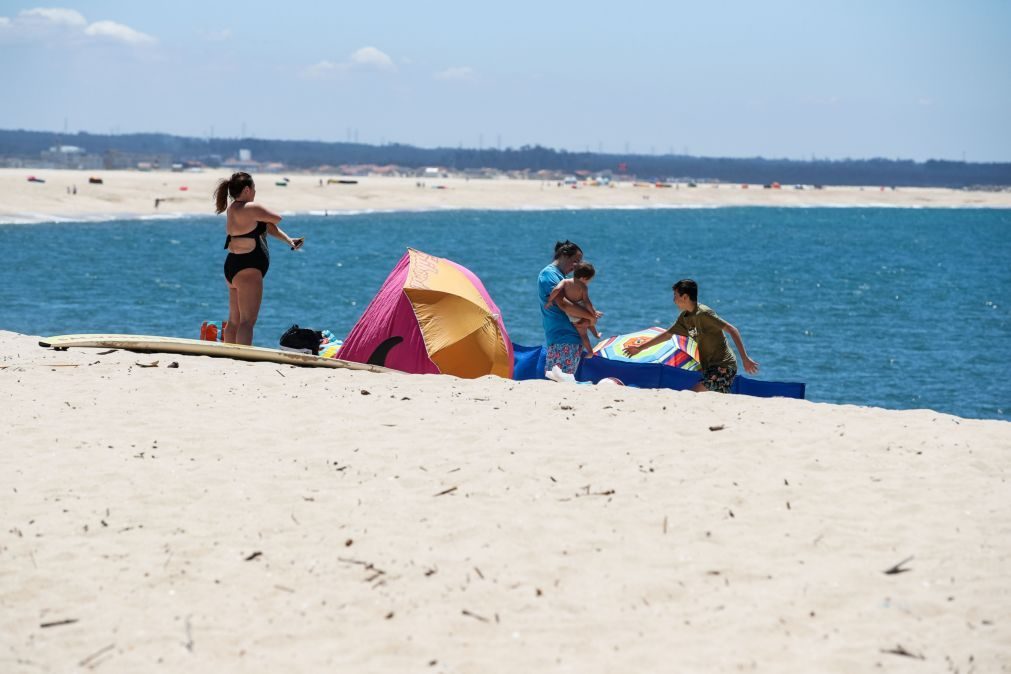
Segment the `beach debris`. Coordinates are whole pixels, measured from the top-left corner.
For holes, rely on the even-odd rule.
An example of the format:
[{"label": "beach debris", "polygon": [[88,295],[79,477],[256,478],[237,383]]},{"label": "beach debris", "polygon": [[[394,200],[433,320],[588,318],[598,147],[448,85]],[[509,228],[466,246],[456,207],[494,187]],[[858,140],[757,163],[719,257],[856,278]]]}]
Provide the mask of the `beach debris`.
[{"label": "beach debris", "polygon": [[[364,579],[364,582],[371,583],[386,575],[386,571],[374,566],[372,563],[350,558],[337,557],[338,561],[347,564],[363,565],[364,570],[371,573],[368,577]],[[385,584],[385,580],[380,580],[372,586],[375,587]]]},{"label": "beach debris", "polygon": [[284,374],[279,370],[275,370],[282,378],[286,378]]},{"label": "beach debris", "polygon": [[709,426],[709,431],[714,432],[718,431],[723,430],[725,429],[725,425],[722,424],[718,425]]},{"label": "beach debris", "polygon": [[158,367],[160,361],[156,360],[152,362],[147,364],[139,362],[135,362],[135,365],[142,368],[147,368]]},{"label": "beach debris", "polygon": [[93,665],[98,664],[97,659],[114,648],[116,644],[111,644],[102,648],[81,660],[78,664],[79,667],[84,667],[93,668]]},{"label": "beach debris", "polygon": [[909,568],[903,568],[903,564],[904,565],[911,561],[915,557],[911,556],[899,562],[883,572],[884,574],[889,575],[894,575],[899,574],[910,571],[912,570]]},{"label": "beach debris", "polygon": [[104,355],[108,355],[116,352],[119,349],[110,349],[96,354],[101,356]]},{"label": "beach debris", "polygon": [[353,539],[349,538],[344,542],[345,547],[350,547],[352,544],[353,546]]},{"label": "beach debris", "polygon": [[663,520],[663,534],[667,535],[668,529],[668,518],[666,515]]},{"label": "beach debris", "polygon": [[364,396],[371,395],[371,394],[368,390],[362,389],[360,390],[360,394]]},{"label": "beach debris", "polygon": [[462,615],[487,623],[491,621],[488,618],[474,613],[465,609],[462,610]]},{"label": "beach debris", "polygon": [[582,487],[583,491],[582,493],[577,492],[574,497],[578,498],[584,496],[610,496],[615,494],[615,489],[609,489],[601,491],[593,492],[590,491],[591,485],[586,485]]},{"label": "beach debris", "polygon": [[261,556],[263,555],[262,551],[255,551],[245,558],[244,561],[251,561],[256,559]]},{"label": "beach debris", "polygon": [[435,497],[449,494],[456,491],[459,488],[456,486],[452,486],[454,487],[449,488],[438,493],[434,494]]},{"label": "beach debris", "polygon": [[179,368],[179,363],[174,361],[165,367],[170,368]]},{"label": "beach debris", "polygon": [[881,649],[881,653],[897,655],[925,661],[927,659],[921,654],[915,654],[904,648],[901,644],[897,644],[895,648],[889,649]]},{"label": "beach debris", "polygon": [[40,624],[40,628],[47,628],[67,625],[77,623],[79,619],[64,619],[60,620],[42,623]]}]

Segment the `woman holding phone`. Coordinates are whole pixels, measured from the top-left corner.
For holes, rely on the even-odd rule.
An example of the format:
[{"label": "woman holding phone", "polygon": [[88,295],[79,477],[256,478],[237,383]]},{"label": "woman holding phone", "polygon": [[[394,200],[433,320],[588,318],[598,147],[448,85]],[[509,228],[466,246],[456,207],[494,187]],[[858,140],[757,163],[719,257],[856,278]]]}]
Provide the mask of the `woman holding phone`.
[{"label": "woman holding phone", "polygon": [[[217,214],[226,212],[226,237],[225,248],[229,251],[224,264],[224,273],[229,292],[229,317],[224,332],[224,342],[251,345],[263,291],[263,280],[269,267],[269,252],[266,240],[267,233],[285,242],[295,251],[304,244],[304,237],[292,239],[277,226],[282,217],[265,206],[254,201],[256,192],[254,181],[248,173],[236,172],[228,179],[221,180],[214,194]],[[228,206],[229,196],[234,201]]]}]

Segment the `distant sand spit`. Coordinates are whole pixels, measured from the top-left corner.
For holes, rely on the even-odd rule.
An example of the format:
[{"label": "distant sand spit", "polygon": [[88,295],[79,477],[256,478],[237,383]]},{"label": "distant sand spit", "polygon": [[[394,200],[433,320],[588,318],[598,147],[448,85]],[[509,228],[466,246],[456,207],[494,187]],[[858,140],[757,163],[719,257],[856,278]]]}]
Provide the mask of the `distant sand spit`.
[{"label": "distant sand spit", "polygon": [[1011,424],[938,414],[670,391],[312,369],[175,355],[42,350],[34,337],[0,331],[0,414],[5,428],[0,470],[0,672],[390,671],[477,672],[997,672],[1011,669],[1011,495]]},{"label": "distant sand spit", "polygon": [[[891,189],[846,187],[797,190],[785,185],[782,189],[763,189],[761,185],[708,185],[659,188],[649,184],[616,183],[613,187],[559,186],[554,182],[508,180],[425,179],[422,188],[414,178],[362,177],[357,184],[327,184],[335,175],[287,174],[291,181],[283,187],[277,185],[282,175],[256,174],[258,198],[276,210],[291,213],[357,212],[378,210],[628,208],[748,206],[809,207],[819,206],[954,207],[1011,208],[1011,192],[980,192],[926,188]],[[228,175],[228,171],[208,171],[201,173],[0,169],[0,223],[213,214],[212,193],[218,180]],[[103,185],[89,184],[89,176],[102,177]],[[46,182],[28,182],[29,175]]]}]

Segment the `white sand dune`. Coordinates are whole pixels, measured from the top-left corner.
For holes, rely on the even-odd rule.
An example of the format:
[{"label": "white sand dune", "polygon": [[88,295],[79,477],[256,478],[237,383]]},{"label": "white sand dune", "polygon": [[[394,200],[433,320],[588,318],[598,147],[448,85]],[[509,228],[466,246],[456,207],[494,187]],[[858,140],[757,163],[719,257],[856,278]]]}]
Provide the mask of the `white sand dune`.
[{"label": "white sand dune", "polygon": [[[287,186],[277,186],[278,174],[255,175],[259,200],[282,213],[347,212],[378,210],[456,209],[650,208],[736,206],[839,206],[982,207],[1011,208],[1011,192],[988,192],[928,188],[830,187],[820,190],[764,189],[758,184],[743,190],[740,185],[658,188],[649,184],[616,183],[613,187],[572,187],[532,180],[500,180],[426,179],[422,188],[414,178],[362,177],[356,185],[327,184],[327,175],[290,174]],[[219,179],[229,177],[226,170],[198,173],[0,169],[0,222],[34,222],[59,219],[162,217],[213,213],[212,193]],[[91,174],[103,178],[102,186],[87,183]],[[27,176],[42,178],[45,183],[28,183]]]},{"label": "white sand dune", "polygon": [[[42,350],[34,337],[0,332],[0,416],[5,430],[0,464],[0,672],[276,671],[589,672],[995,672],[1011,670],[1011,508],[1011,424],[942,414],[614,387],[335,371],[172,355]],[[902,573],[884,573],[906,558]]]}]

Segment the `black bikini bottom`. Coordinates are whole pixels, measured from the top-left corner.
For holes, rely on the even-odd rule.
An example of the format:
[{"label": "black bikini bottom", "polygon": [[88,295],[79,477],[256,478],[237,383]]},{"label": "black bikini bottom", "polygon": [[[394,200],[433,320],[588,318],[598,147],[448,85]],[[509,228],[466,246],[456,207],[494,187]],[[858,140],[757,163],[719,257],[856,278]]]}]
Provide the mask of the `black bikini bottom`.
[{"label": "black bikini bottom", "polygon": [[269,268],[269,259],[258,244],[253,251],[243,254],[229,253],[226,257],[224,264],[224,274],[228,283],[231,284],[234,277],[239,271],[248,268],[254,268],[260,270],[264,278]]}]

